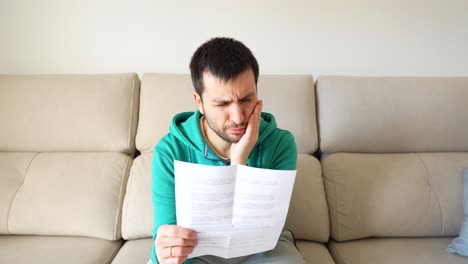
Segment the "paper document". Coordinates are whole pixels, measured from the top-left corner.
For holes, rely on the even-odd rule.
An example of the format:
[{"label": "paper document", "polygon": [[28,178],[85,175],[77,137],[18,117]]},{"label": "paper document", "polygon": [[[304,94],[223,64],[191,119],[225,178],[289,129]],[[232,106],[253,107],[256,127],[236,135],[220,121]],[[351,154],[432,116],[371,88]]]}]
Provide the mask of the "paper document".
[{"label": "paper document", "polygon": [[176,202],[177,225],[196,231],[198,238],[198,244],[189,258],[205,255],[214,255],[226,258],[230,258],[268,251],[275,247],[285,223],[296,174],[296,170],[275,170],[254,168],[241,165],[225,166],[211,166],[175,161],[175,180]]}]

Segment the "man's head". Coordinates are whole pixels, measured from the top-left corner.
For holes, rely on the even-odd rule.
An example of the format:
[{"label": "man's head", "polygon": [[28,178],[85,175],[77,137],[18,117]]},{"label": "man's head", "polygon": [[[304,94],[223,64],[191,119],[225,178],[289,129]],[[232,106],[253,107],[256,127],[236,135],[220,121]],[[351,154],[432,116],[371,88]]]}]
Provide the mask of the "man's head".
[{"label": "man's head", "polygon": [[205,43],[196,50],[192,58],[190,65],[192,81],[195,89],[194,99],[201,113],[203,113],[210,129],[219,137],[225,141],[232,143],[238,142],[244,133],[246,128],[249,117],[252,113],[258,101],[257,90],[257,84],[259,72],[257,61],[250,50],[243,44],[236,40],[228,38],[214,38]]},{"label": "man's head", "polygon": [[241,42],[231,38],[218,37],[210,40],[201,45],[194,53],[190,63],[191,78],[196,92],[202,97],[204,90],[204,81],[203,76],[205,72],[209,72],[215,77],[225,82],[235,78],[247,69],[251,69],[255,79],[255,84],[257,84],[259,73],[259,67],[257,61],[251,51]]}]

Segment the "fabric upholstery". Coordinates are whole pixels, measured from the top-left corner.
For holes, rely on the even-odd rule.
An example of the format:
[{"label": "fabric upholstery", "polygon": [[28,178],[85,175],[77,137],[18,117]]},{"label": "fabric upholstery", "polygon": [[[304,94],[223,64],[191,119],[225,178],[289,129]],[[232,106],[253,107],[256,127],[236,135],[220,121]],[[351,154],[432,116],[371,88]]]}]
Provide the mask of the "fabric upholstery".
[{"label": "fabric upholstery", "polygon": [[337,242],[331,241],[328,246],[333,257],[337,264],[400,264],[404,263],[419,264],[463,264],[467,263],[467,259],[460,256],[447,253],[446,249],[452,238],[375,238],[358,240],[347,242]]},{"label": "fabric upholstery", "polygon": [[67,235],[86,236],[111,240],[118,240],[121,236],[120,215],[128,175],[132,162],[132,158],[126,154],[115,152],[87,152],[65,153],[0,153],[0,187],[6,191],[0,193],[0,228],[0,232],[4,234]]},{"label": "fabric upholstery", "polygon": [[159,139],[169,132],[169,126],[175,114],[187,111],[193,111],[197,108],[193,98],[194,89],[189,75],[183,74],[157,74],[145,73],[142,78],[140,98],[139,121],[136,137],[136,146],[139,151],[144,152],[152,152]]},{"label": "fabric upholstery", "polygon": [[294,135],[298,150],[298,153],[305,153],[312,154],[318,149],[318,141],[315,108],[315,89],[313,77],[308,75],[261,75],[257,84],[259,98],[264,101],[263,111],[272,113],[276,118],[279,129],[280,128],[288,130]]},{"label": "fabric upholstery", "polygon": [[134,160],[128,181],[126,193],[124,201],[122,217],[122,235],[125,240],[151,237],[153,225],[153,214],[151,184],[151,165],[153,153],[151,152],[144,152]]},{"label": "fabric upholstery", "polygon": [[2,125],[0,132],[0,151],[7,152],[54,152],[77,151],[109,151],[124,152],[130,154],[135,151],[134,139],[136,131],[139,94],[139,80],[137,74],[116,74],[108,75],[0,75],[0,121]]},{"label": "fabric upholstery", "polygon": [[[317,132],[315,116],[315,91],[312,77],[307,75],[287,76],[262,75],[259,80],[258,87],[259,98],[264,100],[263,112],[272,112],[277,119],[278,127],[291,131],[295,137],[299,153],[313,153],[317,148]],[[141,152],[152,151],[159,139],[166,134],[173,116],[179,112],[188,111],[194,111],[196,107],[193,98],[194,89],[189,75],[167,74],[153,74],[147,73],[142,77],[139,122],[136,143],[137,147]]]},{"label": "fabric upholstery", "polygon": [[324,244],[309,241],[301,240],[297,240],[296,243],[297,247],[303,256],[306,262],[307,263],[312,264],[316,263],[325,264],[334,264],[335,262],[332,257],[327,248]]},{"label": "fabric upholstery", "polygon": [[[79,237],[40,236],[0,236],[0,263],[16,264],[35,263],[60,264],[66,263],[69,264],[105,264],[110,263],[122,245],[122,241],[111,241],[93,238]],[[137,263],[135,262],[126,262],[129,263]]]},{"label": "fabric upholstery", "polygon": [[138,239],[126,241],[125,243],[119,251],[115,258],[113,259],[112,264],[121,264],[138,263],[145,264],[149,259],[150,254],[153,241],[150,237],[145,239]]},{"label": "fabric upholstery", "polygon": [[453,152],[468,151],[468,112],[466,108],[468,104],[468,77],[460,78],[426,78],[366,77],[320,76],[317,81],[317,108],[320,131],[320,148],[323,153],[346,152],[376,153],[431,152]]},{"label": "fabric upholstery", "polygon": [[335,240],[340,241],[369,237],[422,236],[454,236],[458,234],[463,218],[462,202],[463,198],[462,178],[460,176],[462,168],[468,166],[468,153],[424,153],[402,154],[372,154],[336,153],[325,157],[322,161],[322,166],[331,221],[331,235]]},{"label": "fabric upholstery", "polygon": [[12,204],[16,194],[23,182],[29,166],[32,160],[38,153],[4,153],[0,152],[0,234],[5,234],[9,233],[8,228],[8,219]]},{"label": "fabric upholstery", "polygon": [[330,230],[328,208],[325,193],[321,170],[321,166],[319,162],[316,158],[306,154],[298,154],[297,173],[288,214],[286,221],[285,228],[290,229],[294,234],[297,239],[305,239],[318,242],[327,242],[330,234]]}]

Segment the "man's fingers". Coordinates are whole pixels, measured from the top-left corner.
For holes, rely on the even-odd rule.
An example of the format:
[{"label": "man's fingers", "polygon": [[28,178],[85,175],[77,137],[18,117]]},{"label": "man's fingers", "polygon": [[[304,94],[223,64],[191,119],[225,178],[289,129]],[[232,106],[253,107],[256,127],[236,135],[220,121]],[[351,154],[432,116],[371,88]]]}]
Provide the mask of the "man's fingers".
[{"label": "man's fingers", "polygon": [[156,241],[156,247],[160,247],[179,246],[189,246],[193,247],[197,245],[198,243],[196,239],[187,239],[172,237],[158,237]]},{"label": "man's fingers", "polygon": [[[259,100],[255,108],[253,113],[249,119],[249,127],[252,128],[248,131],[256,132],[258,132],[258,131],[260,124],[261,113],[263,104],[263,100]],[[252,130],[253,128],[253,131]]]},{"label": "man's fingers", "polygon": [[187,261],[187,257],[171,257],[173,258],[169,258],[165,259],[164,263],[162,264],[180,264],[184,262],[186,259]]},{"label": "man's fingers", "polygon": [[157,256],[160,263],[181,263],[187,259],[189,254],[193,252],[194,247],[186,247],[170,246],[168,247],[161,247],[156,249]]},{"label": "man's fingers", "polygon": [[172,256],[178,257],[182,257],[187,256],[193,252],[194,248],[193,246],[187,247],[189,246],[183,247],[185,246],[174,246],[172,249]]},{"label": "man's fingers", "polygon": [[263,101],[261,100],[259,100],[255,108],[254,113],[254,125],[259,125],[260,117],[261,117],[261,113],[263,105]]},{"label": "man's fingers", "polygon": [[158,228],[157,236],[174,237],[182,238],[187,239],[196,239],[197,236],[195,231],[175,225],[163,225]]}]

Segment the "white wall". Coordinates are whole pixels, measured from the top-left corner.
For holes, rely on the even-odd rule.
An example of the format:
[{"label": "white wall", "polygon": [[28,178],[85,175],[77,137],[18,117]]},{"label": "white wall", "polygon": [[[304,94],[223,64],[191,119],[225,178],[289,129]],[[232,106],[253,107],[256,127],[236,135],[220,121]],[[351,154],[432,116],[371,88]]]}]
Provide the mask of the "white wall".
[{"label": "white wall", "polygon": [[188,64],[193,51],[205,41],[214,36],[230,36],[240,40],[250,47],[259,61],[261,73],[286,74],[382,75],[419,76],[468,76],[468,0],[355,0],[285,0],[187,1],[137,0],[115,1],[83,0],[0,0],[0,73],[19,74],[42,73],[105,73],[128,72],[167,72],[188,73]]}]

